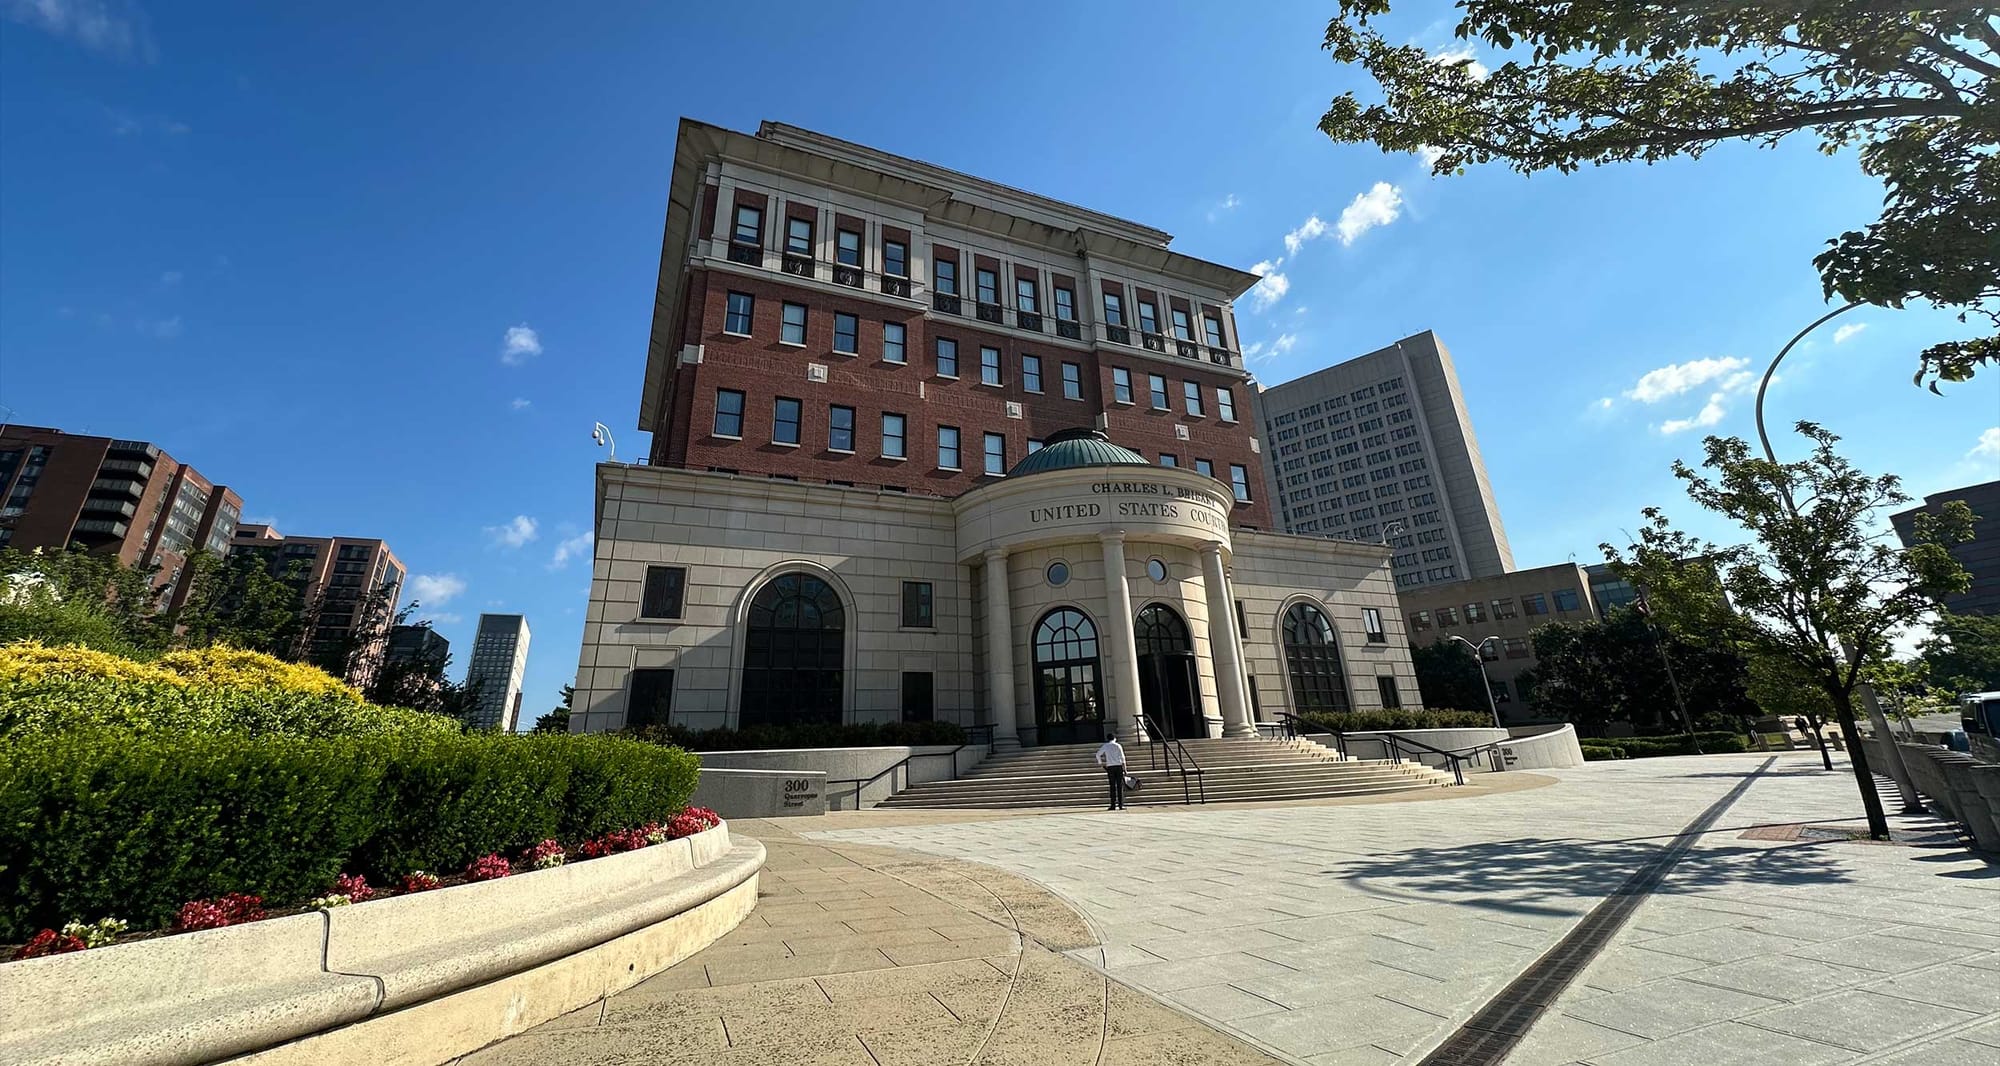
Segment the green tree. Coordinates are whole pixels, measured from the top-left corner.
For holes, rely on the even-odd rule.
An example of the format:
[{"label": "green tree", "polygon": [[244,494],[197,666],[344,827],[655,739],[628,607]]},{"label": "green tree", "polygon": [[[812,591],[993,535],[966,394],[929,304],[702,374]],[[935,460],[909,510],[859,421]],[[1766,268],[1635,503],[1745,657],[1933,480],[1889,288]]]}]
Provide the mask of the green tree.
[{"label": "green tree", "polygon": [[1742,438],[1709,437],[1704,441],[1706,475],[1677,460],[1672,468],[1697,505],[1740,526],[1750,541],[1723,549],[1674,528],[1659,508],[1648,508],[1636,552],[1666,559],[1712,558],[1739,619],[1736,634],[1745,650],[1788,662],[1823,692],[1843,730],[1874,836],[1886,839],[1887,827],[1859,740],[1854,711],[1855,690],[1870,670],[1889,660],[1892,637],[1936,614],[1937,597],[1965,589],[1970,579],[1948,548],[1970,538],[1972,515],[1962,502],[1949,503],[1937,514],[1919,513],[1911,547],[1897,546],[1886,519],[1887,511],[1909,501],[1895,475],[1868,476],[1836,452],[1838,437],[1811,422],[1799,422],[1795,429],[1813,445],[1807,459],[1777,464],[1753,455]]},{"label": "green tree", "polygon": [[1944,612],[1932,626],[1932,635],[1920,644],[1919,655],[1933,684],[1956,693],[2000,691],[2000,617],[1966,615]]},{"label": "green tree", "polygon": [[159,596],[153,584],[157,567],[133,568],[114,557],[74,547],[63,551],[0,549],[0,585],[10,591],[0,602],[0,630],[11,638],[34,637],[50,642],[78,643],[126,654],[164,649],[172,630],[159,615]]},{"label": "green tree", "polygon": [[[1685,728],[1674,695],[1676,681],[1694,727],[1737,729],[1757,710],[1747,695],[1747,665],[1729,646],[1681,639],[1657,631],[1630,608],[1620,608],[1603,621],[1557,622],[1537,627],[1531,636],[1536,656],[1534,700],[1537,713],[1571,722],[1582,735],[1602,735],[1612,722],[1628,723],[1639,734],[1679,733]],[[1671,679],[1662,658],[1663,648],[1674,669]]]},{"label": "green tree", "polygon": [[1821,755],[1824,769],[1831,771],[1833,766],[1824,738],[1824,725],[1832,719],[1832,705],[1820,687],[1789,658],[1766,655],[1754,655],[1749,658],[1748,693],[1764,714],[1792,721],[1803,719],[1805,729]]},{"label": "green tree", "polygon": [[561,699],[558,707],[538,717],[531,729],[536,733],[566,733],[572,709],[574,686],[566,683],[561,690]]},{"label": "green tree", "polygon": [[[1371,23],[1389,12],[1389,0],[1342,0],[1322,43],[1338,62],[1361,65],[1380,85],[1382,100],[1364,105],[1352,92],[1335,98],[1319,125],[1336,142],[1373,142],[1390,151],[1435,152],[1435,175],[1495,160],[1523,173],[1620,162],[1696,158],[1719,143],[1739,141],[1768,147],[1797,132],[1815,137],[1826,154],[1854,147],[1864,172],[1883,181],[1886,193],[1880,218],[1830,239],[1815,261],[1827,296],[1893,308],[1917,299],[2000,325],[2000,99],[2000,34],[1990,5],[1887,6],[1874,0],[1786,0],[1755,4],[1664,4],[1627,0],[1459,0],[1455,36],[1503,50],[1505,61],[1490,72],[1464,52],[1437,56],[1416,45],[1391,43]],[[1988,335],[1936,345],[1921,354],[1917,380],[1961,381],[2000,356],[2000,337]]]},{"label": "green tree", "polygon": [[1429,645],[1412,645],[1411,654],[1421,698],[1425,706],[1432,709],[1450,709],[1485,712],[1488,704],[1480,667],[1472,652],[1455,642],[1440,639]]}]

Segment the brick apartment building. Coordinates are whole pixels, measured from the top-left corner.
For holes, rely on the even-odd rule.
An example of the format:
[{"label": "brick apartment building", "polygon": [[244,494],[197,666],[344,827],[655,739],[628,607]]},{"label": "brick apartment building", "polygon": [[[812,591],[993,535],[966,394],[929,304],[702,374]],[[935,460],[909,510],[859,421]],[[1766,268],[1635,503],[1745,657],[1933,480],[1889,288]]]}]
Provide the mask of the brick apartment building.
[{"label": "brick apartment building", "polygon": [[[365,594],[377,589],[387,590],[387,609],[393,617],[407,570],[383,540],[368,538],[285,536],[266,524],[241,524],[231,544],[232,552],[249,552],[263,556],[273,577],[288,577],[301,562],[299,579],[305,603],[312,604],[324,593],[324,599],[307,643],[308,654],[314,661],[325,662],[358,625],[368,621],[360,613]],[[351,683],[365,685],[372,679],[386,652],[390,627],[384,619],[380,634],[346,676]]]},{"label": "brick apartment building", "polygon": [[182,578],[189,554],[200,548],[218,555],[227,553],[241,517],[242,498],[149,442],[64,433],[51,428],[7,424],[0,433],[0,548],[62,550],[74,544],[115,558],[131,567],[156,567],[156,584],[166,608],[178,607],[189,590]]}]

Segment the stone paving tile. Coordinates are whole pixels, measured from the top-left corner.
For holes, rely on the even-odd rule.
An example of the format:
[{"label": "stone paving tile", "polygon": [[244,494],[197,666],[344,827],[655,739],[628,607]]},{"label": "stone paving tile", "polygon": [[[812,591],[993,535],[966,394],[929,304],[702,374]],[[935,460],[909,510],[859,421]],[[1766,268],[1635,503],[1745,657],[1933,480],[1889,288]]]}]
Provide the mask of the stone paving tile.
[{"label": "stone paving tile", "polygon": [[1708,963],[1726,963],[1755,956],[1775,953],[1802,946],[1800,941],[1740,927],[1725,927],[1651,939],[1641,942],[1647,951],[1676,955]]},{"label": "stone paving tile", "polygon": [[1869,1066],[1992,1066],[1997,1061],[1993,1047],[1955,1038],[1949,1038],[1922,1044],[1881,1058],[1870,1060]]},{"label": "stone paving tile", "polygon": [[1902,1042],[1979,1019],[1978,1013],[1909,1001],[1857,990],[1838,993],[1800,1004],[1760,1013],[1748,1020],[1757,1027],[1816,1040],[1862,1052],[1881,1051]]},{"label": "stone paving tile", "polygon": [[1167,995],[1168,1000],[1202,1017],[1231,1022],[1244,1018],[1288,1009],[1287,1005],[1278,1003],[1228,984],[1216,984],[1181,990]]},{"label": "stone paving tile", "polygon": [[1795,1002],[1820,994],[1881,979],[1879,973],[1787,955],[1768,955],[1699,969],[1680,975],[1689,980]]},{"label": "stone paving tile", "polygon": [[1506,1066],[1561,1066],[1644,1043],[1644,1038],[1561,1014],[1544,1016],[1505,1059]]},{"label": "stone paving tile", "polygon": [[1733,1022],[1727,1022],[1620,1049],[1587,1056],[1592,1066],[1778,1066],[1828,1066],[1854,1057],[1845,1049]]},{"label": "stone paving tile", "polygon": [[1988,970],[1962,965],[1946,965],[1863,985],[1862,990],[1921,1003],[1929,1003],[1989,1015],[2000,1016],[2000,977]]},{"label": "stone paving tile", "polygon": [[1976,948],[1939,944],[1880,933],[1871,934],[1789,949],[1788,955],[1886,973],[1897,973],[1963,958],[1980,953]]},{"label": "stone paving tile", "polygon": [[1677,978],[1663,978],[1625,991],[1562,1005],[1563,1012],[1569,1016],[1653,1039],[1778,1005],[1779,1000]]},{"label": "stone paving tile", "polygon": [[1602,954],[1586,968],[1578,983],[1610,992],[1619,992],[1664,978],[1702,969],[1707,965],[1700,960],[1654,951],[1642,943],[1623,950]]},{"label": "stone paving tile", "polygon": [[1441,1019],[1437,1016],[1393,1001],[1363,994],[1337,1003],[1325,1003],[1280,1013],[1247,1018],[1235,1023],[1234,1028],[1255,1039],[1299,1056],[1337,1050],[1415,1031],[1430,1031]]}]

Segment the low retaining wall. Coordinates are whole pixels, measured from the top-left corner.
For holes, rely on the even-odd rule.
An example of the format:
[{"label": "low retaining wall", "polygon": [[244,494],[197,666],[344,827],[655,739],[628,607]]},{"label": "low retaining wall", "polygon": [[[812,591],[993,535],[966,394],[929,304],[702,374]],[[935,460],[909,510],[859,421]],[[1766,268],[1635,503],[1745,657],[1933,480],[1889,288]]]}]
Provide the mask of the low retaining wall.
[{"label": "low retaining wall", "polygon": [[[807,749],[788,749],[698,752],[705,773],[711,768],[818,772],[824,775],[826,810],[848,810],[869,807],[914,784],[955,778],[979,763],[990,751],[985,745],[926,745]],[[884,772],[909,759],[904,769]]]},{"label": "low retaining wall", "polygon": [[727,769],[704,765],[691,803],[712,809],[726,819],[823,815],[827,809],[826,775],[823,771]]},{"label": "low retaining wall", "polygon": [[[1391,758],[1390,734],[1445,750],[1453,751],[1496,742],[1501,744],[1495,766],[1482,755],[1463,767],[1468,772],[1564,768],[1584,765],[1584,758],[1573,725],[1524,727],[1524,735],[1512,735],[1508,729],[1489,727],[1352,732],[1344,734],[1348,755],[1358,758]],[[1441,769],[1449,769],[1447,758],[1403,745],[1401,757]],[[1332,734],[1315,734],[1305,737],[1332,749],[1338,747]]]},{"label": "low retaining wall", "polygon": [[1574,726],[1566,723],[1559,726],[1515,727],[1509,730],[1515,734],[1501,748],[1503,767],[1508,770],[1558,769],[1584,766],[1585,761]]},{"label": "low retaining wall", "polygon": [[[1896,742],[1917,789],[1932,800],[1935,806],[1963,826],[1981,850],[2000,854],[2000,766],[1941,746]],[[1887,751],[1883,739],[1871,736],[1863,740],[1871,765],[1877,773],[1886,773]]]},{"label": "low retaining wall", "polygon": [[644,980],[721,937],[753,909],[765,850],[755,840],[731,841],[726,824],[689,838],[554,869],[240,925],[0,965],[0,1004],[6,1004],[0,1061],[27,1066],[112,1063],[169,1066],[214,1062],[283,1066],[340,1062],[432,1066],[520,1032]]}]

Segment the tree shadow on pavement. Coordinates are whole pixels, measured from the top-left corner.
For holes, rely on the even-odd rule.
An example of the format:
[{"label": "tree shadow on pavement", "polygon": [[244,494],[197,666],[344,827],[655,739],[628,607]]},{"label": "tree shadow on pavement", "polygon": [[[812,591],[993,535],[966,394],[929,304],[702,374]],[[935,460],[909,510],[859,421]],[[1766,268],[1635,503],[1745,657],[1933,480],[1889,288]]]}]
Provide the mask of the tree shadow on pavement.
[{"label": "tree shadow on pavement", "polygon": [[[1637,869],[1659,856],[1661,843],[1521,838],[1448,848],[1421,848],[1339,864],[1323,871],[1373,895],[1421,901],[1446,901],[1505,913],[1548,916],[1576,914],[1617,890]],[[1725,887],[1751,885],[1772,889],[1823,886],[1854,881],[1822,848],[1823,841],[1780,846],[1707,847],[1685,853],[1652,893],[1656,895],[1692,894]]]}]

